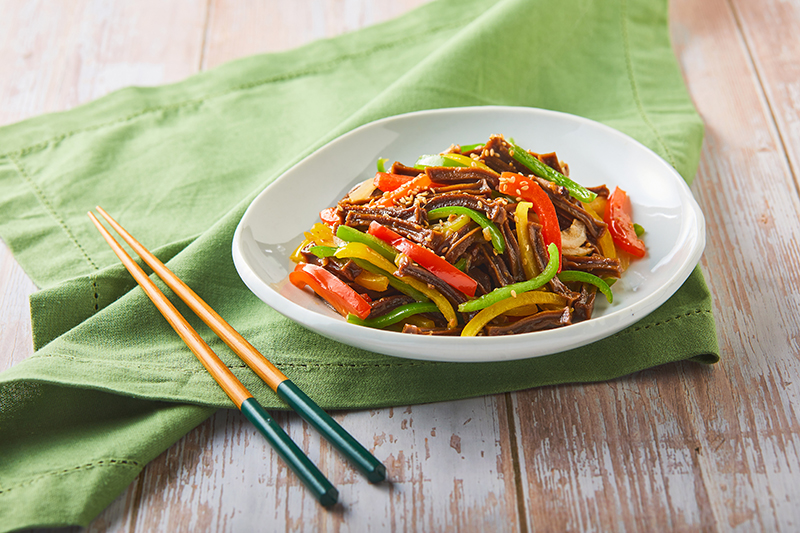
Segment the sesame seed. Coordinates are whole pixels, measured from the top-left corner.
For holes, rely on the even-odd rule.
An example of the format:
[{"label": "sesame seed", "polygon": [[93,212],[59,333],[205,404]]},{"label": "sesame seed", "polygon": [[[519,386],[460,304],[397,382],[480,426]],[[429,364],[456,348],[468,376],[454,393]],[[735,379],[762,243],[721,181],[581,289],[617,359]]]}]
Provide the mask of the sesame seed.
[{"label": "sesame seed", "polygon": [[511,294],[512,298],[516,298],[517,296],[517,295],[516,291],[512,289],[511,292]]}]

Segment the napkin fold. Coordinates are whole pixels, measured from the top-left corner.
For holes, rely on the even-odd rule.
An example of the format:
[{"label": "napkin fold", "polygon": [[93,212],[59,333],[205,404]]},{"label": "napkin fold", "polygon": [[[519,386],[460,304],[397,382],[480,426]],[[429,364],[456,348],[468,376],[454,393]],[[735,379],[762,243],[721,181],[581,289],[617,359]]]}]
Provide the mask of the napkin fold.
[{"label": "napkin fold", "polygon": [[[42,116],[0,129],[0,234],[40,291],[31,297],[35,355],[0,375],[0,529],[87,524],[131,482],[144,465],[220,407],[233,405],[126,273],[85,215],[97,204],[105,208],[325,409],[352,409],[448,400],[559,383],[605,380],[684,358],[711,364],[719,358],[709,292],[698,269],[665,305],[624,331],[581,349],[521,361],[461,364],[403,360],[348,347],[313,334],[267,307],[247,290],[234,269],[230,253],[233,231],[251,199],[276,177],[322,145],[354,127],[385,116],[424,109],[495,104],[540,107],[585,116],[621,130],[659,153],[690,183],[698,163],[703,126],[688,97],[669,42],[665,0],[536,0],[437,0],[393,21],[287,52],[244,58],[165,87],[125,89],[68,112]],[[272,392],[174,297],[178,307],[249,389],[268,408],[285,408]]]}]

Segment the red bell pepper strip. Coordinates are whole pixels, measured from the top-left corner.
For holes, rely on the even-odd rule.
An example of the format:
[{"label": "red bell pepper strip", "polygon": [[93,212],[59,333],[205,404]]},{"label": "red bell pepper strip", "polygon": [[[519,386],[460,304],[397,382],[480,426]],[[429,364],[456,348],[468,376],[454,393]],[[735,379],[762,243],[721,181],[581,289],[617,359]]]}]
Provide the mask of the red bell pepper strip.
[{"label": "red bell pepper strip", "polygon": [[621,249],[639,258],[643,257],[646,253],[646,248],[644,242],[638,237],[630,214],[631,210],[630,202],[625,191],[616,186],[613,193],[609,196],[603,218],[608,228],[614,242]]},{"label": "red bell pepper strip", "polygon": [[520,198],[532,204],[542,226],[542,235],[546,245],[553,243],[557,246],[558,250],[559,263],[558,272],[561,272],[562,258],[562,250],[561,233],[554,205],[547,194],[538,183],[528,177],[518,174],[502,172],[497,190],[504,194]]},{"label": "red bell pepper strip", "polygon": [[292,284],[301,289],[308,284],[317,294],[333,306],[339,313],[345,317],[349,314],[355,315],[362,319],[366,319],[371,310],[371,305],[353,289],[327,270],[312,264],[301,263],[296,266],[294,271],[290,273],[289,279]]},{"label": "red bell pepper strip", "polygon": [[475,294],[477,287],[477,282],[472,278],[433,252],[406,239],[392,230],[374,221],[368,227],[368,233],[388,243],[417,263],[456,289],[471,297]]},{"label": "red bell pepper strip", "polygon": [[393,191],[408,182],[415,178],[415,176],[403,175],[384,172],[377,172],[373,180],[373,184],[380,190],[384,192]]},{"label": "red bell pepper strip", "polygon": [[322,210],[319,214],[321,221],[326,224],[330,226],[337,225],[341,223],[341,219],[338,213],[336,205]]}]

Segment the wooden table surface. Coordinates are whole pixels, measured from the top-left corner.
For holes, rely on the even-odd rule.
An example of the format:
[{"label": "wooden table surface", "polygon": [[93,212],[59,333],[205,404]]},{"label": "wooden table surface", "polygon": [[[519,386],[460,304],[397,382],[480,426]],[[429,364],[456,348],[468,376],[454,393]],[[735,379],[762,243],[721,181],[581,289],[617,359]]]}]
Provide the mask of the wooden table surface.
[{"label": "wooden table surface", "polygon": [[[447,403],[334,414],[336,418],[386,461],[392,482],[373,487],[352,471],[294,414],[278,414],[278,421],[330,475],[341,492],[342,505],[332,511],[321,510],[238,411],[221,410],[147,466],[127,490],[89,526],[91,531],[369,531],[461,530],[518,531],[611,530],[800,531],[800,267],[800,195],[800,2],[793,0],[674,0],[669,10],[673,45],[692,97],[707,126],[699,172],[692,189],[708,220],[708,244],[701,263],[712,292],[723,361],[712,368],[690,363],[671,364],[606,383],[556,386]],[[282,1],[236,2],[221,0],[30,1],[0,0],[0,125],[47,112],[68,109],[125,86],[166,84],[247,54],[282,50],[388,19],[426,1]],[[36,288],[0,242],[0,371],[32,354],[28,297]]]}]

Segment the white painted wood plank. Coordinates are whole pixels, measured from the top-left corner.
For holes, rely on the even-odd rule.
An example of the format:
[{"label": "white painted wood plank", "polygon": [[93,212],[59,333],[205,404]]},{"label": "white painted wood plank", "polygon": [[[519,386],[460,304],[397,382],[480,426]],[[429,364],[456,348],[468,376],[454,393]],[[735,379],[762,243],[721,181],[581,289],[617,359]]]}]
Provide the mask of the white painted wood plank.
[{"label": "white painted wood plank", "polygon": [[223,411],[189,435],[146,469],[136,529],[140,531],[167,530],[251,531],[264,528],[277,531],[419,531],[476,530],[517,531],[515,487],[509,448],[503,395],[455,402],[334,414],[338,421],[387,465],[389,482],[376,485],[369,484],[294,414],[280,413],[275,418],[340,490],[340,503],[331,510],[322,509],[288,470],[263,439],[237,411]]},{"label": "white painted wood plank", "polygon": [[276,52],[294,48],[318,39],[335,36],[393,18],[431,0],[401,0],[374,2],[366,0],[296,0],[290,3],[274,0],[262,0],[242,3],[231,0],[212,0],[203,66],[209,68],[239,57],[259,53]]},{"label": "white painted wood plank", "polygon": [[[797,78],[774,79],[758,73],[758,65],[766,73],[770,50],[749,45],[758,36],[790,36],[797,25],[796,3],[768,2],[774,8],[782,5],[782,16],[756,17],[764,3],[736,2],[747,30],[743,35],[730,2],[675,0],[670,4],[673,42],[691,94],[707,126],[701,164],[693,190],[708,220],[708,243],[702,263],[712,290],[723,358],[719,366],[707,369],[688,363],[658,368],[606,384],[557,387],[517,394],[515,408],[526,504],[530,515],[529,530],[571,529],[795,531],[800,520],[800,425],[798,419],[800,380],[797,303],[800,292],[800,271],[795,267],[798,250],[800,206],[789,161],[796,157],[793,146],[787,157],[781,132],[798,126],[793,114],[781,111],[776,97]],[[785,61],[791,52],[772,50]]]}]

